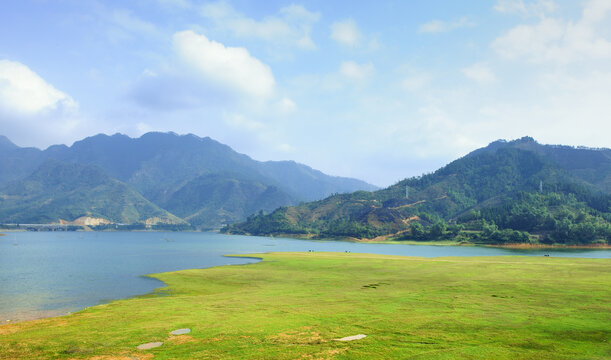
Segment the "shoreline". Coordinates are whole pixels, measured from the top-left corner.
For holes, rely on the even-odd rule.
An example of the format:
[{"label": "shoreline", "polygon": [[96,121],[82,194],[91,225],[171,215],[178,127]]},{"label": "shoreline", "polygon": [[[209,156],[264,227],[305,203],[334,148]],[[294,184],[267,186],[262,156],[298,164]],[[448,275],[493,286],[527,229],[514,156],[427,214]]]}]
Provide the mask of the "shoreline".
[{"label": "shoreline", "polygon": [[[405,240],[401,241],[393,240],[345,238],[315,238],[311,236],[291,236],[287,234],[269,236],[267,237],[288,238],[299,240],[344,242],[368,244],[405,245],[416,245],[439,246],[444,247],[448,246],[469,247],[475,246],[497,248],[529,250],[543,250],[547,249],[554,250],[577,250],[581,249],[586,250],[611,250],[611,246],[603,244],[578,245],[538,244],[486,244],[460,243],[453,241],[415,241]],[[19,322],[36,320],[54,317],[69,315],[73,312],[82,310],[87,308],[79,309],[43,310],[22,310],[0,313],[0,325],[10,324]],[[246,253],[238,257],[251,258]],[[6,236],[9,234],[0,234],[0,236]],[[257,256],[253,258],[260,260]],[[225,234],[218,233],[220,236]],[[122,300],[123,299],[112,299],[114,300]],[[136,296],[147,295],[142,294]]]},{"label": "shoreline", "polygon": [[[450,246],[472,246],[495,247],[513,249],[544,249],[548,248],[559,249],[591,249],[610,250],[611,246],[606,245],[584,246],[577,245],[569,246],[564,246],[540,244],[515,244],[495,245],[465,244],[461,245],[457,243],[442,243],[434,244],[434,242],[409,242],[389,241],[381,242],[363,241],[353,238],[345,238],[343,239],[309,239],[307,240],[334,241],[345,241],[359,243],[368,243],[417,245]],[[21,310],[10,312],[0,313],[0,326],[30,321],[34,321],[72,315],[75,313],[104,304],[95,304],[79,309],[32,310]],[[164,281],[164,285],[154,289],[148,293],[110,300],[108,303],[134,298],[153,295],[160,289],[168,286]],[[262,256],[253,256],[250,254],[227,254],[223,257],[235,257],[239,258],[263,260]],[[203,268],[202,269],[209,269],[228,266],[239,266],[249,265],[253,263],[246,263],[244,264],[220,265]],[[156,275],[165,274],[166,272],[141,275],[143,276],[158,279]],[[199,268],[170,271],[166,273],[171,273],[185,271],[200,270]],[[392,256],[411,257],[406,255],[381,255],[384,256]],[[265,253],[266,254],[279,254],[275,252]],[[304,240],[304,238],[295,238],[293,239]],[[340,252],[334,252],[338,254],[343,254]],[[257,255],[260,253],[253,253],[253,255]],[[294,253],[290,251],[285,253]],[[374,254],[370,255],[379,256]]]},{"label": "shoreline", "polygon": [[[473,357],[471,350],[486,347],[486,357],[497,348],[500,358],[507,354],[507,348],[515,346],[515,338],[537,338],[539,342],[553,345],[533,349],[529,347],[515,357],[553,357],[561,351],[578,358],[595,343],[602,354],[606,348],[598,331],[605,326],[605,309],[599,305],[606,300],[605,287],[610,262],[593,259],[506,257],[449,257],[442,259],[398,256],[332,252],[312,252],[251,253],[246,256],[262,257],[264,261],[247,267],[220,266],[214,269],[181,270],[149,275],[168,284],[168,295],[121,300],[88,308],[70,315],[0,326],[0,358],[127,358],[157,357],[181,359],[212,357],[234,358],[238,347],[242,358],[303,357],[304,352],[317,358],[336,354],[337,346],[345,346],[332,341],[353,334],[365,334],[376,341],[351,347],[346,355],[353,358],[396,357],[397,351],[393,344],[405,343],[424,357],[438,351],[440,346],[450,348],[467,337],[476,342],[456,358]],[[575,322],[580,322],[591,337],[580,339],[578,345],[556,336],[557,331],[573,332]],[[161,342],[161,348],[143,353],[137,346]],[[489,334],[482,334],[481,329],[489,329],[489,319],[499,317],[498,326]],[[542,319],[529,327],[515,324],[525,318]],[[175,329],[189,328],[191,334],[181,337],[173,336]],[[556,296],[555,301],[571,307],[549,306],[549,294]],[[406,309],[389,319],[388,310],[400,306]],[[558,272],[570,266],[571,277],[557,277]],[[303,306],[315,302],[327,303],[319,307]],[[577,303],[573,301],[575,294],[585,294]],[[448,311],[447,304],[455,304],[458,310]],[[456,287],[456,277],[465,286]],[[422,302],[423,296],[437,300]],[[606,278],[592,278],[594,272]],[[546,279],[544,287],[540,286],[539,279]],[[424,333],[433,322],[438,325]],[[592,311],[581,312],[583,305]],[[246,254],[231,254],[242,257]]]},{"label": "shoreline", "polygon": [[[449,240],[445,240],[433,241],[429,240],[425,241],[407,240],[389,240],[391,236],[382,236],[370,239],[366,238],[342,237],[344,238],[318,238],[312,235],[280,234],[275,235],[265,235],[274,239],[274,237],[316,241],[341,241],[357,243],[376,244],[416,245],[439,246],[474,246],[491,247],[513,249],[578,249],[611,250],[611,245],[607,244],[568,245],[564,244],[517,243],[501,244],[482,244],[467,242],[460,242]],[[242,236],[264,236],[262,235],[256,235],[248,234]],[[219,233],[223,235],[238,235],[234,234]]]},{"label": "shoreline", "polygon": [[537,244],[515,243],[509,244],[486,244],[481,246],[491,247],[495,247],[511,249],[592,249],[609,250],[611,249],[611,245],[601,244],[577,245],[551,244]]},{"label": "shoreline", "polygon": [[[95,304],[81,308],[73,309],[68,308],[52,310],[19,310],[11,312],[6,312],[0,313],[0,328],[4,325],[14,324],[23,322],[34,321],[72,315],[78,312],[86,310],[93,307],[109,304],[118,301],[154,295],[161,289],[167,288],[168,284],[160,280],[155,275],[160,274],[194,270],[203,269],[212,269],[217,267],[232,266],[240,266],[249,265],[258,262],[251,262],[253,263],[235,264],[219,265],[201,268],[197,268],[176,270],[158,273],[145,274],[140,276],[161,281],[163,285],[156,288],[147,293],[120,298],[112,299],[106,302]],[[248,259],[254,259],[262,261],[263,257],[251,256],[248,254],[227,254],[223,257],[234,257]]]},{"label": "shoreline", "polygon": [[[385,235],[374,238],[360,238],[348,237],[326,238],[319,238],[311,234],[274,234],[264,235],[242,234],[223,233],[219,231],[201,231],[192,230],[188,231],[167,231],[180,233],[187,232],[213,232],[222,235],[231,235],[252,236],[276,238],[285,238],[301,240],[320,241],[341,241],[357,243],[403,245],[451,246],[474,246],[493,247],[511,249],[590,249],[611,250],[611,244],[596,244],[578,245],[556,244],[524,243],[494,244],[482,244],[467,242],[459,242],[451,240],[428,241],[404,240],[392,240],[392,235]],[[164,230],[102,230],[99,232],[167,232]],[[22,229],[7,229],[0,233],[0,236],[7,236],[6,233],[17,232],[28,232],[28,230]],[[83,231],[78,229],[76,232]]]},{"label": "shoreline", "polygon": [[4,325],[20,323],[20,322],[42,320],[42,319],[53,318],[70,315],[74,313],[74,311],[68,311],[68,309],[61,310],[19,310],[14,312],[0,313],[0,326]]}]

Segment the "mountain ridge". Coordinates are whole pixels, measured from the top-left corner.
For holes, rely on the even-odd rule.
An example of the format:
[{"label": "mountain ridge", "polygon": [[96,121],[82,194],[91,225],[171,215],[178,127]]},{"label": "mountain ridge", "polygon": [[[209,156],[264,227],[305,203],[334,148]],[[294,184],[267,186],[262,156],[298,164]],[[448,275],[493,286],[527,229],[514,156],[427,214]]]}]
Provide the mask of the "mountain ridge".
[{"label": "mountain ridge", "polygon": [[4,222],[19,223],[50,223],[71,222],[83,217],[106,220],[113,223],[183,224],[184,221],[151,203],[125,184],[105,174],[103,170],[95,166],[78,164],[68,164],[53,160],[46,160],[36,171],[29,176],[6,187],[0,193],[0,217]]},{"label": "mountain ridge", "polygon": [[[453,239],[459,239],[485,241],[496,236],[506,241],[513,236],[515,242],[534,241],[573,241],[578,234],[588,241],[608,241],[611,236],[611,197],[607,187],[611,174],[611,158],[606,156],[608,149],[559,148],[539,144],[531,138],[527,137],[513,141],[494,142],[446,165],[432,173],[406,179],[388,187],[374,192],[358,192],[333,196],[319,201],[279,209],[268,215],[252,216],[243,223],[226,226],[225,232],[259,235],[290,234],[313,237],[328,238],[338,237],[373,238],[381,236],[410,239],[436,239],[449,237],[447,229],[453,226]],[[594,158],[594,177],[587,162],[580,161],[584,154]],[[477,239],[469,233],[461,230],[460,226],[477,232]],[[485,228],[493,228],[487,236],[480,236]]]},{"label": "mountain ridge", "polygon": [[[242,194],[240,203],[233,197],[232,210],[221,216],[199,216],[192,226],[203,229],[217,228],[227,220],[236,221],[243,219],[253,211],[270,211],[270,205],[291,205],[299,202],[323,198],[332,193],[353,191],[357,189],[373,190],[377,188],[360,180],[327,175],[306,165],[290,161],[273,161],[261,162],[235,151],[230,147],[208,137],[199,137],[193,134],[181,135],[174,133],[149,132],[136,139],[119,133],[111,135],[99,134],[77,141],[70,146],[62,145],[53,145],[44,150],[18,147],[5,138],[0,140],[0,189],[25,178],[36,171],[45,161],[54,160],[68,164],[72,163],[97,166],[110,176],[129,186],[153,204],[163,207],[180,193],[193,193],[193,189],[182,189],[198,177],[223,174],[227,176],[226,181],[208,182],[209,186],[222,186],[232,181],[240,182],[240,192],[250,188],[252,193]],[[200,203],[198,209],[193,209],[194,198],[207,199],[211,198],[195,196],[191,198],[182,198],[185,208],[191,208],[192,212],[188,214],[174,202],[173,210],[190,217],[197,213],[214,214],[223,209],[212,209],[209,203]],[[275,200],[270,202],[259,197],[258,189],[273,187],[278,191],[272,191]],[[206,189],[199,187],[202,192],[218,193],[219,189]],[[254,202],[250,197],[259,199]],[[262,186],[251,186],[256,183]]]}]

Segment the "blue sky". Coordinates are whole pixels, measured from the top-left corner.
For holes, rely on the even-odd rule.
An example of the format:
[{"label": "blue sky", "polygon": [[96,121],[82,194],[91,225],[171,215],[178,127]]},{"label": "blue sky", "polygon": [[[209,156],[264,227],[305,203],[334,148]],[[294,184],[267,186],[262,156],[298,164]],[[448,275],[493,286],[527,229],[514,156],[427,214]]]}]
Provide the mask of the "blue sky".
[{"label": "blue sky", "polygon": [[171,131],[211,137],[259,160],[294,159],[330,174],[357,177],[381,186],[435,169],[456,158],[499,138],[514,139],[528,134],[543,143],[609,147],[611,129],[611,0],[567,1],[558,0],[430,1],[255,1],[143,0],[119,1],[59,0],[9,0],[0,2],[0,133],[22,146],[44,147],[57,143],[69,143],[97,133],[124,133],[134,137],[148,131]]}]

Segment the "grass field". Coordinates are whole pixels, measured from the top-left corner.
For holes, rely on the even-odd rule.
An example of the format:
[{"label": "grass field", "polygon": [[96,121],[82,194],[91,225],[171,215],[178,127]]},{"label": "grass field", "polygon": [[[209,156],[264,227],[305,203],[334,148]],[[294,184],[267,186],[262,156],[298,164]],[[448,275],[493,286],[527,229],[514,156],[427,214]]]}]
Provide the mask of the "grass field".
[{"label": "grass field", "polygon": [[[86,309],[72,315],[0,326],[0,359],[53,358],[80,359],[309,359],[445,359],[467,358],[498,359],[605,359],[611,358],[611,260],[533,257],[418,258],[347,253],[273,253],[259,255],[264,261],[255,264],[173,272],[153,275],[169,285],[151,295],[118,301]],[[150,350],[136,350],[137,345],[162,340],[163,346]],[[339,342],[332,339],[364,333],[366,338],[350,342]],[[168,332],[180,328],[193,329],[189,335],[171,336]]]}]

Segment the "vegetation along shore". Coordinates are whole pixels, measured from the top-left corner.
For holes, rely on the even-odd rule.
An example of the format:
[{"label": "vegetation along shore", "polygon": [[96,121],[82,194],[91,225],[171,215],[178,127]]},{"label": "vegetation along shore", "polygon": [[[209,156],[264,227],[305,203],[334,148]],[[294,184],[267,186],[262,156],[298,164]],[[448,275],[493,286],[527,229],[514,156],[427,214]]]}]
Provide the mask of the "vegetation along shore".
[{"label": "vegetation along shore", "polygon": [[270,236],[279,234],[322,239],[337,238],[362,239],[373,242],[435,242],[457,244],[499,245],[520,244],[530,245],[607,246],[611,238],[611,150],[579,148],[538,144],[533,138],[526,137],[513,141],[498,141],[476,150],[432,173],[403,180],[387,188],[371,192],[359,191],[348,194],[336,194],[325,199],[277,209],[270,213],[261,212],[248,217],[245,222],[227,225],[222,231],[227,233]]}]

